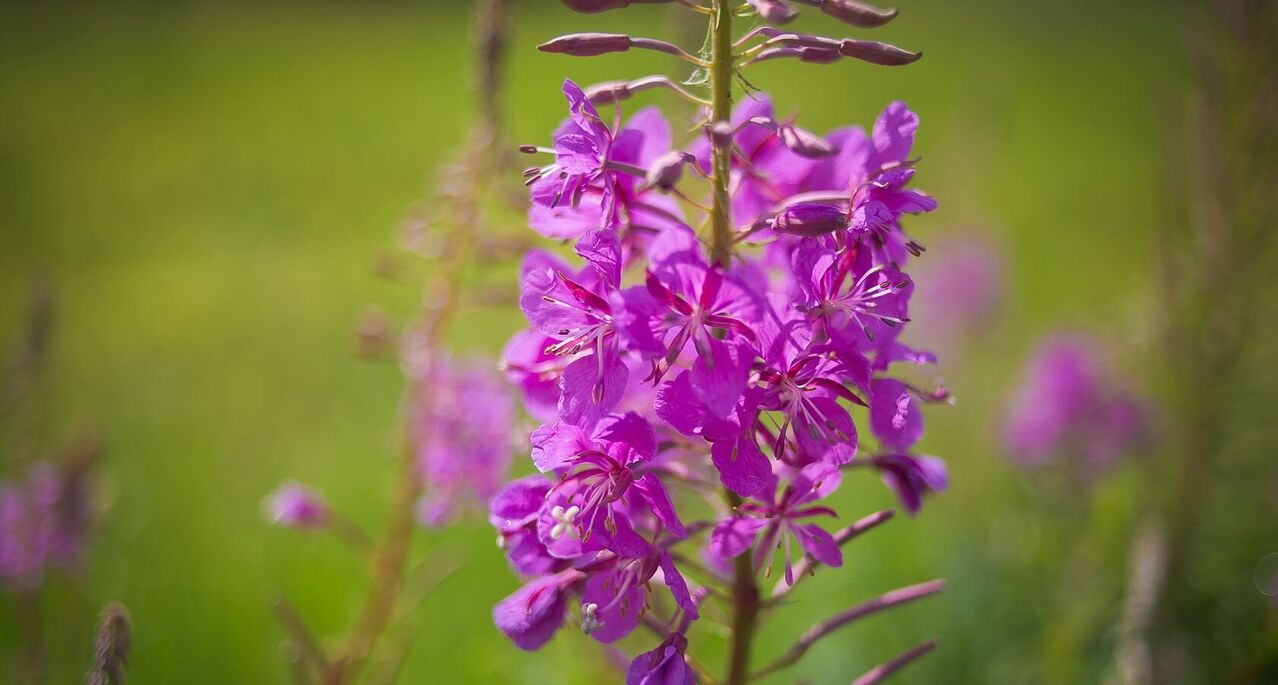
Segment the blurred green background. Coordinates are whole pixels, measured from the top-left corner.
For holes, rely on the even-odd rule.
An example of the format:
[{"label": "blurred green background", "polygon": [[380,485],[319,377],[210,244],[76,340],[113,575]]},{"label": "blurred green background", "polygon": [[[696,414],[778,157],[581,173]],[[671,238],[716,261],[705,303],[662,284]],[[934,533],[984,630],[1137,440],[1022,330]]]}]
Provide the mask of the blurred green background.
[{"label": "blurred green background", "polygon": [[[270,599],[283,592],[323,637],[348,624],[368,581],[362,566],[334,539],[269,528],[259,502],[282,478],[296,477],[325,491],[333,505],[372,530],[380,523],[393,465],[402,381],[397,365],[356,359],[352,331],[359,310],[370,302],[409,319],[421,295],[413,285],[380,280],[370,269],[466,129],[472,106],[467,93],[467,3],[331,3],[6,5],[0,12],[0,341],[16,340],[33,278],[53,283],[59,317],[51,377],[48,430],[92,425],[108,439],[104,482],[111,507],[80,574],[56,579],[43,597],[51,682],[75,682],[88,664],[96,611],[108,599],[126,602],[136,623],[132,683],[248,683],[285,681]],[[818,645],[782,682],[839,683],[926,637],[940,636],[942,649],[903,675],[900,682],[1098,682],[1112,667],[1112,644],[1140,491],[1156,486],[1139,467],[1123,467],[1089,496],[1073,496],[1016,469],[1000,453],[994,428],[1007,391],[1032,340],[1059,325],[1099,331],[1120,348],[1127,377],[1148,385],[1157,295],[1151,270],[1172,182],[1184,77],[1179,9],[1174,3],[901,1],[902,17],[875,36],[927,53],[912,67],[768,65],[750,78],[816,131],[853,121],[867,125],[889,100],[904,99],[922,116],[920,185],[941,199],[941,210],[910,225],[922,243],[975,230],[1002,242],[1009,264],[1001,318],[938,372],[959,397],[956,407],[932,409],[925,449],[949,459],[953,485],[916,519],[901,518],[851,546],[844,570],[820,574],[765,628],[762,654],[779,653],[803,628],[832,610],[897,586],[941,576],[951,583],[944,595],[861,623]],[[490,606],[517,586],[479,516],[465,526],[419,535],[417,552],[441,564],[464,563],[410,619],[418,633],[401,682],[596,683],[614,677],[588,639],[565,632],[539,654],[520,654],[491,626]],[[665,57],[635,54],[580,61],[535,52],[538,41],[577,29],[669,36],[677,15],[657,6],[586,18],[554,2],[516,2],[507,103],[513,142],[543,142],[564,112],[557,84],[567,75],[583,83],[672,69]],[[1252,643],[1269,612],[1251,577],[1257,560],[1278,548],[1271,525],[1266,534],[1213,546],[1213,574],[1194,581],[1221,604],[1211,629]],[[493,354],[522,320],[510,307],[466,312],[450,339],[460,354]],[[839,508],[850,518],[893,503],[876,479],[856,479],[839,495]],[[0,672],[10,672],[19,635],[11,600],[0,600]],[[1239,517],[1275,518],[1268,485],[1234,502]],[[479,277],[514,285],[513,262]],[[799,26],[831,32],[842,30],[816,14]],[[1252,431],[1252,449],[1273,448],[1270,436]]]}]

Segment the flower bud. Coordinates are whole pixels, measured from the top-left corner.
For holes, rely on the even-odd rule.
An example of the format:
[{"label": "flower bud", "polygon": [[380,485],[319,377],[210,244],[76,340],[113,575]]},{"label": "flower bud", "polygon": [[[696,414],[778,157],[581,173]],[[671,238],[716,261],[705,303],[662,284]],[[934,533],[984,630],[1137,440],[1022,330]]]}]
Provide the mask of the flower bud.
[{"label": "flower bud", "polygon": [[570,9],[582,13],[592,14],[610,10],[627,8],[632,4],[664,4],[672,0],[563,0],[563,4]]},{"label": "flower bud", "polygon": [[629,37],[623,34],[597,33],[577,33],[558,37],[538,46],[539,50],[543,52],[564,54],[580,57],[591,57],[609,53],[626,51],[630,48],[631,42]]},{"label": "flower bud", "polygon": [[748,0],[749,3],[765,21],[775,24],[784,24],[790,22],[798,16],[797,12],[782,0]]},{"label": "flower bud", "polygon": [[799,58],[801,62],[818,64],[827,64],[835,62],[843,57],[837,49],[821,47],[802,47],[797,49]]},{"label": "flower bud", "polygon": [[845,23],[862,28],[872,28],[884,25],[896,17],[898,12],[894,9],[884,10],[852,0],[821,0],[821,11]]},{"label": "flower bud", "polygon": [[922,56],[922,52],[914,53],[889,44],[873,41],[865,41],[850,39],[845,39],[840,43],[839,52],[844,56],[883,66],[899,66],[909,64],[916,61]]},{"label": "flower bud", "polygon": [[646,177],[646,184],[650,187],[654,187],[668,192],[680,180],[685,162],[689,161],[690,157],[687,153],[677,150],[669,152],[655,160],[649,168]]},{"label": "flower bud", "polygon": [[570,9],[582,13],[597,13],[615,9],[620,9],[628,7],[630,3],[629,0],[563,0],[563,4]]},{"label": "flower bud", "polygon": [[270,495],[265,503],[269,520],[273,523],[283,527],[313,529],[325,527],[329,522],[330,516],[328,507],[322,496],[312,490],[294,482],[286,482]]},{"label": "flower bud", "polygon": [[609,81],[593,85],[585,89],[584,93],[591,103],[597,106],[602,106],[629,99],[632,95],[630,84],[626,81]]},{"label": "flower bud", "polygon": [[773,221],[773,230],[779,233],[809,237],[814,237],[842,230],[847,227],[847,215],[837,206],[825,203],[805,202],[787,206]]},{"label": "flower bud", "polygon": [[789,124],[781,124],[777,131],[777,135],[787,148],[804,157],[814,158],[827,156],[835,152],[834,147],[825,140],[809,131]]}]

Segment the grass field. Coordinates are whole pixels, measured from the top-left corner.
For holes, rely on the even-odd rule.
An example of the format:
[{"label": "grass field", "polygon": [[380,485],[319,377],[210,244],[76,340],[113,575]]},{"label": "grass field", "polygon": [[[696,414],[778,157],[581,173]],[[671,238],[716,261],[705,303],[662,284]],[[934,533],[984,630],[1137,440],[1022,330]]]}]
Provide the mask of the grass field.
[{"label": "grass field", "polygon": [[[333,539],[269,529],[258,502],[283,477],[297,477],[325,490],[336,507],[373,529],[381,519],[395,445],[401,378],[395,364],[360,361],[351,354],[355,314],[368,302],[410,317],[420,296],[413,286],[380,281],[369,269],[467,125],[465,4],[317,3],[36,7],[0,8],[0,340],[14,340],[32,278],[53,282],[59,314],[47,433],[88,424],[106,435],[109,514],[80,576],[56,580],[44,598],[52,682],[74,682],[86,667],[95,612],[106,599],[127,603],[137,625],[132,683],[258,683],[284,680],[270,599],[284,593],[324,636],[348,622],[367,581],[359,564]],[[943,647],[900,682],[1093,682],[1110,666],[1107,637],[1119,597],[1139,475],[1123,469],[1087,499],[1065,497],[1008,465],[992,432],[1017,364],[1038,334],[1060,325],[1098,331],[1115,341],[1138,383],[1152,374],[1141,362],[1151,345],[1150,243],[1157,235],[1182,72],[1174,18],[1157,3],[947,3],[902,0],[902,16],[883,35],[927,54],[907,70],[771,65],[751,78],[817,130],[852,121],[868,124],[887,101],[904,98],[922,116],[920,184],[941,199],[941,210],[911,225],[923,242],[975,230],[1000,240],[1008,256],[1008,286],[1000,319],[939,372],[960,397],[955,408],[934,410],[925,448],[949,459],[953,486],[914,520],[901,519],[850,548],[845,570],[820,574],[764,632],[763,654],[777,653],[804,627],[841,606],[900,585],[942,576],[951,586],[941,597],[859,625],[820,645],[784,681],[838,682],[927,637],[939,634]],[[609,669],[586,638],[565,634],[541,654],[518,654],[490,624],[489,607],[516,586],[481,519],[458,528],[420,535],[419,553],[464,569],[444,582],[411,620],[417,636],[402,682],[599,683]],[[670,68],[663,58],[633,55],[582,62],[534,52],[533,45],[556,32],[590,29],[666,35],[671,16],[660,7],[592,18],[569,14],[556,3],[519,2],[508,98],[513,140],[544,141],[563,112],[556,85],[565,75],[586,83]],[[462,353],[492,354],[521,321],[514,307],[467,312],[451,339]],[[857,481],[839,495],[842,511],[867,512],[892,502],[878,482]],[[0,600],[0,658],[11,659],[17,636],[11,604]]]}]

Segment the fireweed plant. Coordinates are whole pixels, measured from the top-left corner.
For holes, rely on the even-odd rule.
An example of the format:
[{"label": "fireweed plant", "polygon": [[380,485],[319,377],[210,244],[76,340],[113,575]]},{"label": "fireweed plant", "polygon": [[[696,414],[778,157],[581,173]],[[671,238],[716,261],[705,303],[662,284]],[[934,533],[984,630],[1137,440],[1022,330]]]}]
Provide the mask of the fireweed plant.
[{"label": "fireweed plant", "polygon": [[[945,388],[920,388],[893,375],[895,363],[932,364],[934,355],[900,343],[914,286],[906,268],[924,249],[903,231],[902,217],[934,210],[934,198],[912,187],[916,161],[910,155],[919,118],[901,102],[888,104],[868,134],[859,127],[840,128],[822,137],[775,116],[769,98],[748,85],[742,73],[761,62],[791,58],[820,65],[850,58],[885,66],[907,65],[921,56],[881,42],[830,38],[779,30],[796,12],[782,0],[679,0],[680,5],[708,22],[706,46],[697,56],[663,40],[599,33],[563,35],[540,46],[541,51],[584,57],[641,48],[668,53],[696,66],[692,77],[681,82],[659,75],[586,87],[564,82],[568,114],[549,147],[526,145],[520,150],[543,160],[526,171],[532,229],[546,238],[570,241],[579,261],[532,249],[523,261],[520,304],[530,325],[507,345],[503,368],[521,388],[529,414],[546,422],[531,433],[531,459],[539,474],[513,481],[491,500],[491,520],[511,566],[526,582],[492,611],[495,623],[520,649],[537,650],[567,622],[601,643],[611,644],[642,626],[655,634],[652,648],[629,662],[626,683],[744,683],[794,664],[815,642],[863,616],[938,592],[944,583],[933,581],[892,591],[817,624],[771,664],[751,665],[758,623],[818,566],[841,566],[841,545],[892,517],[892,510],[877,512],[833,533],[822,526],[837,517],[828,500],[848,471],[877,472],[913,515],[927,495],[947,486],[944,463],[914,450],[923,432],[922,405],[950,399]],[[675,147],[670,125],[654,107],[623,116],[621,103],[649,89],[666,89],[702,108],[688,145]],[[729,642],[725,673],[717,678],[689,653],[688,626],[723,608]],[[846,0],[804,0],[854,27],[879,27],[897,14]],[[671,491],[698,492],[716,512],[711,520],[684,520]],[[934,648],[931,640],[862,676],[857,683],[876,682]],[[564,0],[581,13],[625,8],[628,0]],[[862,443],[866,421],[877,448]],[[738,84],[748,91],[733,108]],[[740,22],[755,26],[737,35]]]}]

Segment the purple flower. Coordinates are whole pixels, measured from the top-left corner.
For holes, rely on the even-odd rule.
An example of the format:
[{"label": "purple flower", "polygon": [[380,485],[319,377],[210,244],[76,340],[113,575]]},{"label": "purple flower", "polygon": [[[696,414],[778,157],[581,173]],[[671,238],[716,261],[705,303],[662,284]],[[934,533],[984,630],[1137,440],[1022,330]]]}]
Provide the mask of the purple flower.
[{"label": "purple flower", "polygon": [[426,525],[435,526],[448,522],[465,502],[485,503],[499,487],[506,474],[511,456],[510,436],[513,419],[513,403],[509,392],[493,371],[483,367],[454,362],[441,355],[413,357],[410,351],[405,364],[411,384],[406,409],[409,438],[415,450],[427,492],[419,507],[419,518]]},{"label": "purple flower", "polygon": [[524,402],[524,406],[530,416],[541,421],[553,421],[556,417],[560,394],[560,380],[566,367],[572,361],[570,357],[557,356],[546,351],[556,344],[556,339],[535,330],[523,330],[514,335],[503,350],[501,366],[508,380],[520,389]]},{"label": "purple flower", "polygon": [[679,207],[672,200],[640,184],[645,170],[670,151],[670,126],[655,107],[640,110],[614,134],[603,121],[582,90],[569,80],[562,89],[570,104],[570,117],[555,136],[556,163],[530,171],[536,175],[531,190],[533,200],[529,215],[530,227],[549,238],[574,238],[592,230],[625,228],[628,239],[638,232],[658,230],[682,224]]},{"label": "purple flower", "polygon": [[632,503],[653,516],[667,530],[680,539],[688,535],[676,514],[668,493],[658,477],[644,468],[656,453],[656,438],[650,424],[635,413],[620,416],[611,416],[600,422],[591,433],[570,424],[558,423],[541,427],[532,436],[534,465],[544,473],[555,473],[560,477],[541,506],[537,533],[552,555],[561,558],[571,558],[601,548],[617,551],[618,520],[634,513],[618,507],[629,494]]},{"label": "purple flower", "polygon": [[998,309],[1003,293],[1003,259],[997,247],[988,239],[975,235],[947,238],[936,246],[935,255],[920,261],[915,274],[918,285],[916,297],[917,317],[927,338],[954,346],[962,337],[975,333],[991,319]]},{"label": "purple flower", "polygon": [[672,633],[653,650],[638,655],[631,663],[626,675],[626,685],[695,685],[696,681],[694,673],[686,661],[684,655],[687,648],[687,639],[681,633]]},{"label": "purple flower", "polygon": [[600,642],[611,643],[629,634],[637,625],[647,605],[648,583],[659,571],[677,606],[684,611],[689,620],[695,620],[699,615],[686,582],[665,550],[644,540],[623,519],[615,535],[617,542],[617,554],[587,568],[588,575],[581,592],[582,623],[583,631]]},{"label": "purple flower", "polygon": [[546,355],[569,360],[559,377],[559,413],[565,421],[589,427],[619,402],[627,384],[629,372],[619,355],[614,318],[613,301],[620,278],[621,258],[619,241],[614,231],[598,230],[585,234],[577,244],[577,251],[588,263],[583,270],[574,274],[555,258],[540,252],[532,252],[525,258],[520,305],[532,326],[556,342],[543,349]]},{"label": "purple flower", "polygon": [[882,472],[884,482],[893,490],[901,504],[910,514],[917,514],[921,507],[923,497],[928,494],[945,490],[948,484],[948,475],[944,462],[939,458],[927,456],[918,456],[900,453],[877,455],[871,459],[872,465]]},{"label": "purple flower", "polygon": [[76,563],[84,545],[84,539],[92,518],[92,510],[87,470],[71,465],[61,466],[46,462],[39,462],[31,466],[24,480],[0,484],[0,583],[19,591],[30,591],[40,586],[49,570],[56,568],[68,568]]},{"label": "purple flower", "polygon": [[584,577],[582,573],[573,568],[558,573],[533,579],[511,595],[501,601],[493,608],[494,624],[522,650],[535,650],[551,639],[565,619],[568,590]]},{"label": "purple flower", "polygon": [[842,475],[836,466],[817,462],[803,468],[771,503],[761,504],[750,500],[739,507],[740,513],[720,523],[711,534],[710,551],[717,556],[728,558],[739,556],[754,547],[754,563],[757,568],[767,561],[769,572],[772,564],[767,556],[780,546],[784,551],[785,577],[787,584],[793,585],[793,569],[792,538],[802,551],[828,566],[837,567],[842,565],[841,549],[831,535],[817,525],[802,521],[817,516],[835,516],[834,512],[826,507],[813,505],[815,501],[826,497],[839,487]]},{"label": "purple flower", "polygon": [[1004,425],[1004,441],[1013,458],[1025,465],[1041,465],[1065,454],[1082,457],[1084,473],[1099,470],[1140,444],[1146,433],[1146,412],[1141,402],[1109,380],[1102,367],[1098,345],[1090,338],[1079,335],[1054,335],[1041,342],[1028,363],[1020,384],[1012,395]]},{"label": "purple flower", "polygon": [[795,280],[803,295],[801,307],[819,331],[846,354],[880,354],[894,343],[903,325],[909,322],[908,305],[913,289],[912,280],[900,271],[871,263],[869,252],[854,245],[836,252],[812,240],[801,243],[793,252],[792,265]]},{"label": "purple flower", "polygon": [[[710,266],[693,234],[683,229],[671,229],[660,235],[651,247],[651,262],[645,286],[635,286],[622,292],[627,314],[621,326],[629,347],[654,363],[651,379],[658,382],[680,358],[690,341],[698,354],[692,365],[693,385],[701,400],[718,416],[725,417],[730,413],[745,387],[753,354],[748,346],[735,342],[754,343],[755,337],[748,322],[757,320],[760,313],[759,300],[741,274]],[[715,332],[728,335],[721,340]]]},{"label": "purple flower", "polygon": [[314,529],[326,527],[330,521],[330,511],[322,495],[312,489],[292,481],[286,481],[267,497],[267,513],[270,521],[276,525],[293,528]]},{"label": "purple flower", "polygon": [[511,565],[522,576],[536,576],[558,570],[564,562],[551,555],[538,536],[537,524],[542,507],[553,483],[539,474],[511,482],[490,500],[489,521],[498,530],[498,544],[504,550]]},{"label": "purple flower", "polygon": [[877,263],[902,266],[911,254],[918,255],[922,249],[900,229],[901,214],[930,212],[937,206],[933,197],[921,191],[905,188],[916,173],[909,158],[919,118],[901,102],[892,102],[879,117],[869,138],[860,128],[839,129],[826,137],[838,150],[837,154],[814,163],[801,188],[807,191],[835,191],[849,193],[849,230],[852,237],[865,239],[873,251]]},{"label": "purple flower", "polygon": [[874,380],[871,385],[870,417],[872,429],[879,440],[885,447],[896,449],[907,449],[920,439],[923,433],[923,420],[919,405],[920,401],[904,383],[893,379],[883,378]]}]

